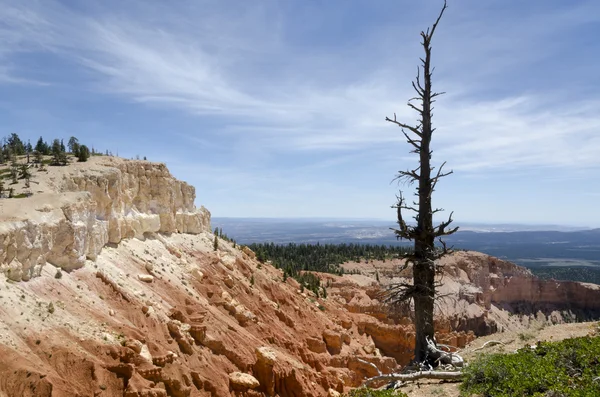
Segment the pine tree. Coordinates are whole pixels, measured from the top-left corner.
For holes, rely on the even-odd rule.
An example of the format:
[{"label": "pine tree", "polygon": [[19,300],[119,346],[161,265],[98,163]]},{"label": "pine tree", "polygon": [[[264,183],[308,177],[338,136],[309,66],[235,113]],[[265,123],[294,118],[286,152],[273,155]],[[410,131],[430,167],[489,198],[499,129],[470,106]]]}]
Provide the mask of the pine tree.
[{"label": "pine tree", "polygon": [[27,164],[21,164],[20,166],[19,173],[20,171],[19,178],[22,179],[29,179],[31,176],[31,172],[30,174],[29,168]]},{"label": "pine tree", "polygon": [[37,142],[35,148],[35,150],[39,152],[43,155],[48,155],[50,154],[50,150],[49,145],[45,142],[44,141],[41,135]]},{"label": "pine tree", "polygon": [[65,150],[64,145],[60,139],[54,139],[52,146],[52,160],[51,164],[56,166],[61,165],[66,165],[67,163],[66,151]]},{"label": "pine tree", "polygon": [[9,148],[13,155],[24,155],[25,153],[25,146],[19,137],[16,133],[12,133],[7,140]]},{"label": "pine tree", "polygon": [[76,146],[77,150],[76,154],[79,162],[85,162],[89,159],[90,155],[90,151],[86,145],[81,145],[77,144]]},{"label": "pine tree", "polygon": [[71,136],[67,144],[68,148],[69,148],[69,152],[73,154],[73,155],[77,155],[79,151],[79,142],[77,138],[73,136]]},{"label": "pine tree", "polygon": [[214,252],[215,251],[217,251],[219,245],[218,241],[218,237],[215,233],[213,247]]}]

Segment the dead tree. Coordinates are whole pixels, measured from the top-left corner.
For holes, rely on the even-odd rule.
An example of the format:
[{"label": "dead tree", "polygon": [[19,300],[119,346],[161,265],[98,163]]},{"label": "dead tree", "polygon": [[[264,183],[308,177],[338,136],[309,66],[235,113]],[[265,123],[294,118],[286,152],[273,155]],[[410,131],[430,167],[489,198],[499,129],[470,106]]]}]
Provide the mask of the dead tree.
[{"label": "dead tree", "polygon": [[[434,340],[434,328],[433,319],[436,288],[436,260],[449,252],[441,238],[457,231],[458,227],[447,229],[452,222],[452,212],[447,220],[434,227],[433,222],[433,215],[443,209],[432,209],[432,195],[439,180],[453,172],[443,172],[444,162],[436,170],[431,165],[431,151],[430,146],[432,135],[435,130],[432,126],[432,107],[436,97],[444,93],[432,91],[431,41],[440,20],[447,6],[445,1],[441,11],[433,26],[421,32],[422,42],[425,54],[417,71],[417,79],[411,83],[418,96],[408,100],[408,106],[417,112],[419,116],[418,125],[410,125],[397,121],[395,113],[393,119],[386,117],[386,121],[393,123],[400,127],[404,136],[413,149],[411,153],[419,155],[419,164],[414,170],[400,171],[396,179],[412,184],[417,183],[416,194],[418,201],[407,202],[401,191],[397,198],[397,203],[392,207],[397,209],[398,229],[393,229],[398,239],[414,240],[414,251],[406,257],[406,265],[413,264],[413,283],[392,284],[387,295],[388,301],[393,303],[414,301],[416,341],[413,362],[433,366],[439,356],[428,342]],[[414,212],[415,225],[405,222],[404,211]],[[435,246],[436,239],[440,241],[441,249]]]}]

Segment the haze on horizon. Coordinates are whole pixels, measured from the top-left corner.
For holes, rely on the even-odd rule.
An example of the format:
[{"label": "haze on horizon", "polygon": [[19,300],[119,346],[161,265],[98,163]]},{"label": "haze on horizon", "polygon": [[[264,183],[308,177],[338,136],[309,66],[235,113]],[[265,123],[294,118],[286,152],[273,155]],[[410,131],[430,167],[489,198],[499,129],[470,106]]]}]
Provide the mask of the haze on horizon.
[{"label": "haze on horizon", "polygon": [[[197,201],[218,217],[301,217],[394,219],[393,205],[399,185],[391,182],[398,170],[417,166],[399,129],[383,120],[397,112],[398,118],[410,123],[417,117],[405,104],[413,95],[411,85],[421,53],[419,32],[431,24],[443,1],[416,2],[406,0],[309,2],[181,1],[175,5],[157,1],[117,1],[89,2],[0,0],[0,137],[16,131],[24,141],[74,136],[102,151],[107,149],[124,157],[147,156],[148,160],[165,162],[176,177],[196,186]],[[452,0],[433,41],[434,89],[448,93],[437,100],[434,116],[433,161],[437,166],[444,160],[455,173],[439,183],[433,205],[454,211],[456,222],[574,225],[600,228],[600,111],[600,78],[596,77],[600,66],[600,3],[593,1]],[[400,185],[408,194],[414,188]]]}]

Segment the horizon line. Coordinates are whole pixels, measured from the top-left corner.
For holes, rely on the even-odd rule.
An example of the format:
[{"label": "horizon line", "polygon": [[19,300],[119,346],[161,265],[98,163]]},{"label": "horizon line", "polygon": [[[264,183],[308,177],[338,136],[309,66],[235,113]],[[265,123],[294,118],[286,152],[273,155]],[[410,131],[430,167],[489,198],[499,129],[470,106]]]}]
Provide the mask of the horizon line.
[{"label": "horizon line", "polygon": [[[359,217],[317,217],[259,217],[261,216],[251,217],[223,216],[212,216],[211,219],[225,219],[248,220],[281,221],[354,221],[367,222],[371,221],[397,223],[393,220],[389,220],[381,218]],[[460,222],[464,225],[481,226],[501,226],[552,227],[575,228],[583,230],[588,229],[595,229],[600,228],[600,226],[595,226],[576,224],[542,223],[505,222],[481,221],[457,221],[456,219],[452,222],[460,227]]]}]

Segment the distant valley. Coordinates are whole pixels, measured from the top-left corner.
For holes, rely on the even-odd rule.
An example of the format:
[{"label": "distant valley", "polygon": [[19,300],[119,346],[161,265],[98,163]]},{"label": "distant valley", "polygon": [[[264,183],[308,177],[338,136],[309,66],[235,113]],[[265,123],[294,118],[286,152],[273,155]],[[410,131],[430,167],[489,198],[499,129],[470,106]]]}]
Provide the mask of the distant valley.
[{"label": "distant valley", "polygon": [[[478,251],[507,260],[529,268],[540,277],[600,283],[600,229],[582,229],[553,225],[534,226],[524,225],[509,225],[461,224],[459,232],[447,238],[447,243],[457,248]],[[390,227],[394,227],[393,222],[366,220],[310,219],[225,218],[214,217],[211,226],[222,228],[227,235],[241,244],[249,244],[255,242],[272,242],[278,244],[299,243],[326,244],[353,243],[395,245],[407,245],[411,243],[397,241]]]}]

